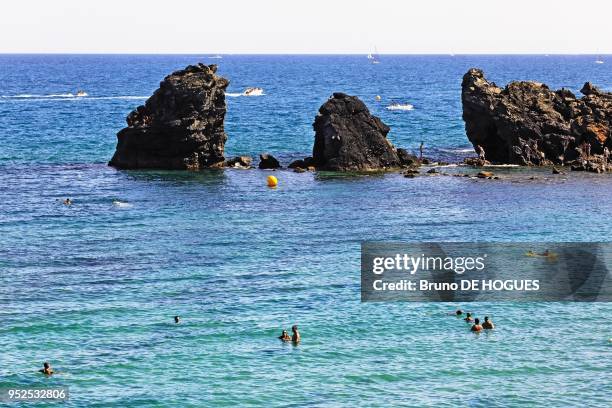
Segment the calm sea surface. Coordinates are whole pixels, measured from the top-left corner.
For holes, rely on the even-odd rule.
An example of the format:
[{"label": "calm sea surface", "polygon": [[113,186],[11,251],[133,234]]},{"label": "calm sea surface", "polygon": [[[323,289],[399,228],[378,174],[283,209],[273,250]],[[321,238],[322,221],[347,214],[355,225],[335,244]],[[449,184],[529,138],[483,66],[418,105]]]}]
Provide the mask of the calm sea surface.
[{"label": "calm sea surface", "polygon": [[[127,114],[149,96],[166,74],[195,62],[218,63],[220,74],[229,78],[226,155],[272,153],[284,164],[310,153],[313,141],[312,122],[319,107],[334,90],[360,96],[392,129],[389,138],[394,144],[414,150],[424,140],[428,156],[457,162],[470,152],[461,117],[460,86],[462,75],[471,67],[483,68],[488,78],[501,85],[513,79],[535,80],[578,91],[586,80],[612,91],[612,57],[604,57],[605,64],[595,64],[593,56],[382,56],[380,65],[369,64],[365,56],[231,56],[211,60],[207,55],[146,56],[0,55],[0,386],[70,386],[71,398],[67,406],[180,407],[247,405],[281,406],[483,406],[607,406],[612,398],[612,305],[604,303],[382,304],[360,304],[359,267],[361,240],[430,241],[609,241],[612,236],[612,176],[584,174],[550,175],[548,170],[499,169],[500,181],[451,177],[351,176],[276,171],[280,186],[275,191],[264,187],[268,172],[231,170],[193,172],[117,171],[107,166]],[[491,317],[498,327],[494,332],[474,336],[464,322],[446,314],[458,307]],[[304,342],[296,348],[275,338],[294,323],[300,326]],[[59,374],[47,379],[36,373],[43,361],[50,361]],[[248,86],[263,87],[264,97],[237,96]],[[393,101],[414,105],[412,111],[389,111],[385,107]],[[75,201],[69,208],[59,202],[67,196]],[[179,326],[171,321],[178,313],[184,320]],[[71,97],[81,88],[88,97]]]}]

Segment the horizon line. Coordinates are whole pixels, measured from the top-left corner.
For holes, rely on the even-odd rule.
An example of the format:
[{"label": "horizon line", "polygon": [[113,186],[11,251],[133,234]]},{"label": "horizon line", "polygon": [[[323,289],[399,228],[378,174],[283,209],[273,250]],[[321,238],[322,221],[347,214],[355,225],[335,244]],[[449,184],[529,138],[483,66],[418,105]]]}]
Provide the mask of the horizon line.
[{"label": "horizon line", "polygon": [[[296,53],[274,52],[209,52],[205,51],[201,52],[156,52],[154,53],[144,52],[74,52],[70,51],[66,52],[53,51],[49,52],[4,52],[0,51],[0,55],[178,55],[201,55],[206,54],[210,56],[242,56],[246,55],[261,56],[322,56],[340,56],[367,55],[372,53],[366,52],[300,52]],[[549,55],[568,56],[612,56],[612,52],[608,53],[594,52],[567,53],[559,52],[520,52],[498,53],[476,52],[472,53],[458,52],[450,52],[396,53],[391,52],[387,53],[376,53],[380,56],[421,56],[425,55],[438,56],[509,56],[540,55],[545,56]]]}]

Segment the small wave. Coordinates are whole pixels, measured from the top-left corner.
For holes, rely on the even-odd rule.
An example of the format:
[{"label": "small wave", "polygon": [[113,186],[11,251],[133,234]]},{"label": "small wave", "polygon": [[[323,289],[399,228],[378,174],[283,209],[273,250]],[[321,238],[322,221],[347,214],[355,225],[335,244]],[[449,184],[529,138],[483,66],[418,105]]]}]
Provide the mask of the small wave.
[{"label": "small wave", "polygon": [[77,97],[74,94],[70,93],[64,93],[62,94],[48,94],[44,95],[40,94],[29,94],[7,95],[2,95],[1,98],[10,99],[18,99],[41,98],[73,98]]},{"label": "small wave", "polygon": [[410,104],[394,104],[386,107],[387,110],[409,111],[413,110],[414,108],[414,106]]},{"label": "small wave", "polygon": [[252,94],[238,93],[226,93],[225,95],[229,97],[248,97],[263,96],[267,95],[264,93],[256,93]]},{"label": "small wave", "polygon": [[134,205],[127,202],[123,202],[118,200],[115,200],[112,202],[113,206],[120,208],[130,208]]},{"label": "small wave", "polygon": [[471,148],[466,148],[452,149],[448,149],[440,148],[439,150],[443,152],[454,153],[473,153],[475,149]]}]

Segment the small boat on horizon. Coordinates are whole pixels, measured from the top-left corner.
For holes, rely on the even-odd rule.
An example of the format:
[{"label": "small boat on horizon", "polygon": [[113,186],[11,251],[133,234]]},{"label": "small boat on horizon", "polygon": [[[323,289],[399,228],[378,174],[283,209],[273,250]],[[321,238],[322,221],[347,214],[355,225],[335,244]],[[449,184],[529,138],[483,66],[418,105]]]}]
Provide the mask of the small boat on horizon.
[{"label": "small boat on horizon", "polygon": [[380,62],[378,58],[378,51],[376,47],[375,48],[375,52],[373,53],[369,53],[367,56],[368,60],[369,60],[374,64],[379,64]]},{"label": "small boat on horizon", "polygon": [[222,59],[222,56],[217,54],[218,55],[210,56],[207,58],[214,59]]},{"label": "small boat on horizon", "polygon": [[77,97],[85,97],[89,95],[84,91],[82,90],[78,90],[75,95]]}]

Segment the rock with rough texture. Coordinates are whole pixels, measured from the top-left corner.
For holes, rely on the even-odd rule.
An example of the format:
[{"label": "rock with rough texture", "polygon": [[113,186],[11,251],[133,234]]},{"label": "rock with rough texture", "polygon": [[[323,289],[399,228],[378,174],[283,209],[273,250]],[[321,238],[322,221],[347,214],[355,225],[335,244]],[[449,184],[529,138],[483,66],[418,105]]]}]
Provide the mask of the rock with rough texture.
[{"label": "rock with rough texture", "polygon": [[371,115],[365,104],[356,97],[340,93],[334,93],[332,97],[321,106],[313,124],[315,139],[313,150],[313,158],[314,164],[318,169],[337,171],[367,171],[400,168],[402,163],[395,148],[386,137],[390,129],[378,117]]},{"label": "rock with rough texture", "polygon": [[305,169],[307,168],[313,164],[313,160],[310,156],[303,159],[300,159],[292,161],[288,166],[288,168],[293,168],[291,169],[297,168],[301,168]]},{"label": "rock with rough texture", "polygon": [[252,163],[252,158],[249,156],[236,156],[226,161],[225,164],[226,167],[241,168],[250,168]]},{"label": "rock with rough texture", "polygon": [[261,154],[260,155],[260,159],[259,166],[258,164],[259,169],[276,169],[281,167],[279,161],[273,156],[269,154],[265,153]]},{"label": "rock with rough texture", "polygon": [[408,167],[420,165],[420,161],[418,157],[417,156],[410,153],[405,149],[401,148],[397,148],[396,151],[397,154],[401,164]]},{"label": "rock with rough texture", "polygon": [[[529,165],[573,164],[593,161],[601,162],[607,150],[612,150],[612,93],[603,92],[587,82],[582,89],[583,97],[578,99],[571,91],[564,89],[553,91],[544,84],[535,82],[512,82],[503,89],[486,80],[482,71],[477,69],[471,69],[463,76],[462,91],[463,113],[467,136],[474,147],[480,146],[484,149],[486,160],[498,163]],[[582,164],[583,169],[600,168],[602,166],[587,166]]]},{"label": "rock with rough texture", "polygon": [[186,67],[167,76],[146,103],[130,113],[127,118],[128,126],[117,133],[118,142],[116,151],[109,164],[115,167],[125,169],[149,168],[170,169],[188,169],[195,170],[208,167],[221,167],[224,161],[224,145],[227,137],[224,131],[224,119],[226,111],[225,90],[229,83],[226,79],[216,75],[216,66],[199,64]]}]

